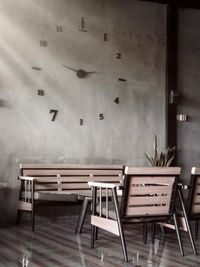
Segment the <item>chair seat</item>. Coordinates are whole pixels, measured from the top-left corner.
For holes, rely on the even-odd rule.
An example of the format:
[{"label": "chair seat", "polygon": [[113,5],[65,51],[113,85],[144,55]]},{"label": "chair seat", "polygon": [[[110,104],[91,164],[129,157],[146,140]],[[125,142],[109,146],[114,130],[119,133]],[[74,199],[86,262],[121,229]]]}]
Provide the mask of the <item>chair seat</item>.
[{"label": "chair seat", "polygon": [[[160,221],[160,222],[167,219],[167,216],[148,216],[144,217],[144,215],[141,219],[137,217],[138,218],[131,217],[130,219],[126,218],[126,222],[136,223],[143,222],[156,222]],[[101,213],[104,217],[108,216],[109,219],[117,220],[116,213],[113,201],[110,201],[109,204],[108,215],[106,212],[106,206],[104,202],[102,204],[101,209]],[[99,214],[100,212],[100,206],[98,203],[96,206],[96,210]],[[120,208],[121,201],[121,197],[118,197],[118,200],[119,206]]]},{"label": "chair seat", "polygon": [[[65,201],[76,202],[78,200],[78,196],[74,194],[69,194],[69,192],[67,193],[64,191],[36,191],[34,194],[34,199],[37,200],[54,201]],[[26,195],[26,198],[31,198],[31,194],[29,191]],[[25,197],[25,193],[23,191],[22,196]]]},{"label": "chair seat", "polygon": [[[113,201],[109,201],[108,204],[109,202],[108,207],[109,207],[108,212],[108,218],[115,220],[117,219],[115,210],[114,203]],[[106,207],[105,202],[102,202],[101,210],[101,214],[106,217],[107,215],[106,211]],[[99,214],[100,212],[100,207],[99,202],[96,207],[97,207],[96,210]],[[122,199],[119,195],[118,200],[119,206],[120,208],[121,200]]]},{"label": "chair seat", "polygon": [[[114,207],[114,204],[112,203],[109,204],[108,214],[108,218],[115,220],[117,219],[116,214]],[[101,213],[103,216],[107,216],[106,210],[106,206],[104,205],[102,205],[101,209]],[[96,211],[99,213],[100,213],[100,205],[97,205]]]}]

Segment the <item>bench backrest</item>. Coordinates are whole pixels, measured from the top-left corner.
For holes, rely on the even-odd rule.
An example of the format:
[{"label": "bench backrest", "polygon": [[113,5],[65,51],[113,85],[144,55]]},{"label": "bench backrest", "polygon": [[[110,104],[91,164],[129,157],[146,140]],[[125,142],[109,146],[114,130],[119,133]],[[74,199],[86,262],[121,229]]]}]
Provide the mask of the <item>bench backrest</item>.
[{"label": "bench backrest", "polygon": [[123,178],[123,165],[82,165],[76,164],[72,165],[60,164],[20,164],[21,176],[27,176],[35,178],[35,191],[49,191],[56,190],[61,191],[72,190],[81,191],[81,192],[89,190],[88,181],[94,181],[114,183],[119,183]]}]

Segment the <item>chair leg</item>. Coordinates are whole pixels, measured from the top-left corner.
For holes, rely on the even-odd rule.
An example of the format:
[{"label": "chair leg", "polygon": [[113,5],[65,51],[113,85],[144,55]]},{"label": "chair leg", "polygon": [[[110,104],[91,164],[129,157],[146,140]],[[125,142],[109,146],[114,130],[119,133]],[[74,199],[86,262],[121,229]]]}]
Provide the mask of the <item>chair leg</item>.
[{"label": "chair leg", "polygon": [[154,222],[152,222],[152,243],[154,243],[155,237],[156,227],[156,223]]},{"label": "chair leg", "polygon": [[199,239],[198,238],[198,234],[199,224],[199,220],[196,220],[195,223],[195,240]]},{"label": "chair leg", "polygon": [[147,222],[144,222],[143,225],[143,243],[146,244],[147,242]]},{"label": "chair leg", "polygon": [[162,234],[164,235],[167,231],[167,229],[165,229],[163,225],[160,225],[160,229]]},{"label": "chair leg", "polygon": [[32,228],[33,233],[35,230],[35,204],[33,201],[32,206],[31,216]]},{"label": "chair leg", "polygon": [[180,251],[181,255],[184,256],[184,253],[182,243],[179,229],[177,219],[176,213],[174,212],[173,216],[175,228],[178,240]]},{"label": "chair leg", "polygon": [[93,225],[91,225],[91,246],[92,250],[94,247],[95,237],[96,227]]},{"label": "chair leg", "polygon": [[181,190],[179,188],[178,193],[179,197],[183,212],[185,220],[186,225],[190,240],[191,244],[194,254],[195,255],[197,255],[197,253],[193,237],[190,224],[189,222],[187,213],[185,207],[182,194]]},{"label": "chair leg", "polygon": [[83,203],[81,211],[77,224],[75,232],[76,234],[80,234],[82,231],[83,226],[87,212],[90,201],[91,203],[91,198],[85,197]]},{"label": "chair leg", "polygon": [[194,241],[194,240],[191,229],[189,222],[187,217],[185,217],[186,225],[190,240],[194,255],[197,255],[196,247]]},{"label": "chair leg", "polygon": [[[95,187],[93,188],[92,189],[92,215],[95,215],[96,211],[96,202],[97,188]],[[97,227],[92,224],[91,225],[91,248],[94,248],[95,236],[96,228]]]},{"label": "chair leg", "polygon": [[120,232],[120,236],[122,247],[123,252],[124,256],[125,263],[126,262],[128,262],[127,250],[126,247],[124,235],[122,228],[121,228]]},{"label": "chair leg", "polygon": [[96,227],[95,228],[95,240],[98,240],[98,229],[100,228]]},{"label": "chair leg", "polygon": [[124,233],[120,217],[119,212],[119,207],[117,198],[116,189],[113,189],[113,193],[114,203],[116,215],[118,226],[120,238],[122,246],[123,254],[124,254],[124,258],[125,262],[128,262],[128,259],[126,245],[125,240]]}]

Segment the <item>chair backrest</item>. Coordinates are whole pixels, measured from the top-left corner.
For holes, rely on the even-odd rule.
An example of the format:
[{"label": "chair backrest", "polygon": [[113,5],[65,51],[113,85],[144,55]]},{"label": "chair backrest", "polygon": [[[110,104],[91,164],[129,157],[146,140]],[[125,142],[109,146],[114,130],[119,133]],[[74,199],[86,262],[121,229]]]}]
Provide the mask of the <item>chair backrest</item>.
[{"label": "chair backrest", "polygon": [[200,168],[193,167],[191,171],[191,176],[189,189],[188,200],[188,210],[189,216],[196,217],[200,217]]},{"label": "chair backrest", "polygon": [[181,168],[179,167],[126,167],[125,171],[124,186],[124,192],[122,201],[121,206],[121,214],[122,218],[138,217],[171,216],[173,212],[177,188],[178,179],[180,174]]}]

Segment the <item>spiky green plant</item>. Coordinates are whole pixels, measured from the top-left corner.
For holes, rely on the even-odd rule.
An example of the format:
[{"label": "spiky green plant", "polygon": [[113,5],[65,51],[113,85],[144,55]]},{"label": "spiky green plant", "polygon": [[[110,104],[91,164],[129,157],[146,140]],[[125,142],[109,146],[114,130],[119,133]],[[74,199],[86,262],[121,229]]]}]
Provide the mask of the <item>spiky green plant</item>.
[{"label": "spiky green plant", "polygon": [[159,153],[159,151],[157,143],[157,137],[155,134],[154,145],[154,155],[152,156],[148,156],[145,152],[145,155],[148,160],[153,167],[169,167],[171,164],[173,160],[175,155],[175,151],[176,147],[169,147],[163,151]]}]

